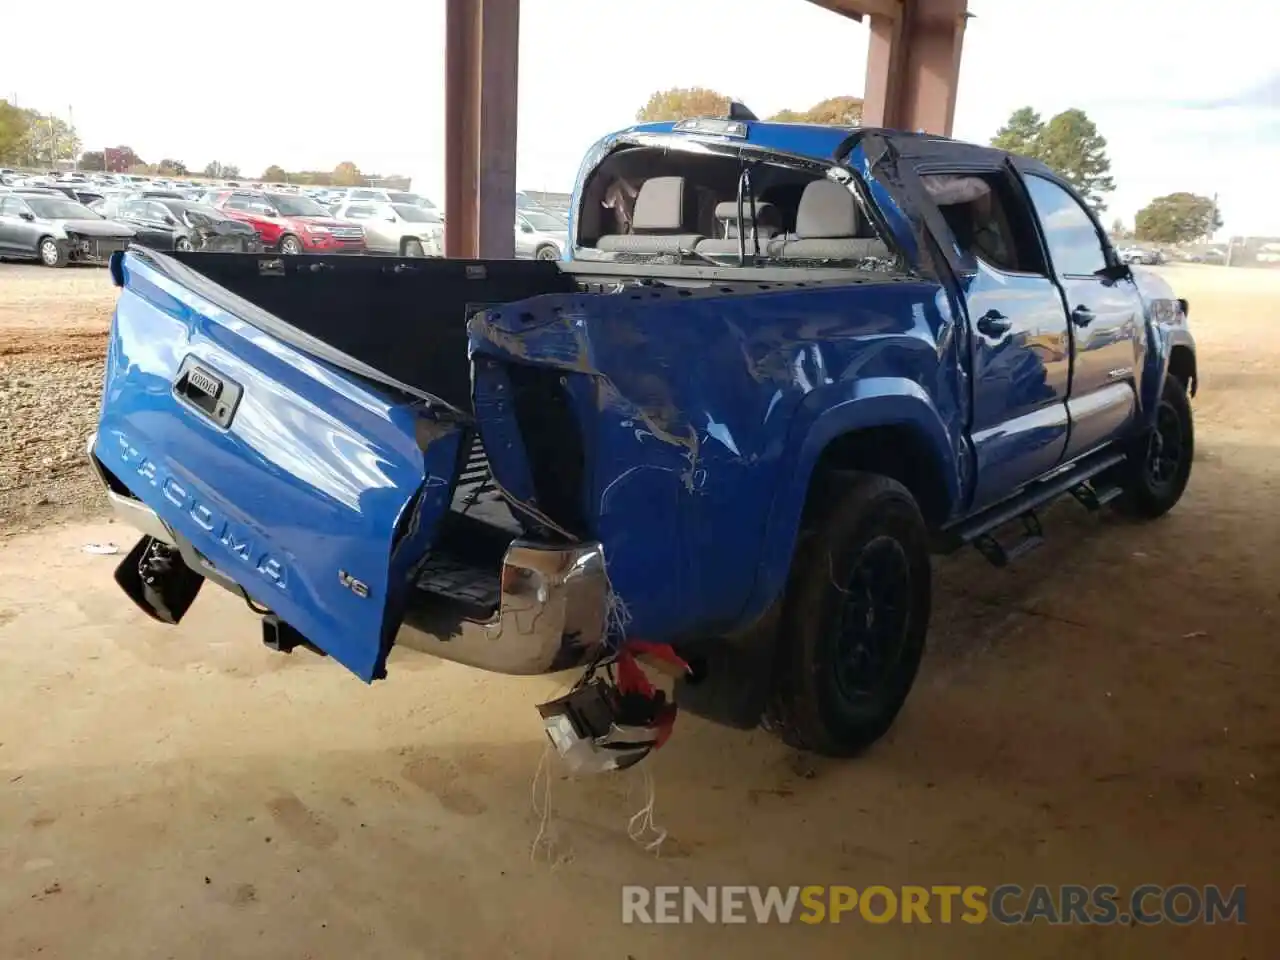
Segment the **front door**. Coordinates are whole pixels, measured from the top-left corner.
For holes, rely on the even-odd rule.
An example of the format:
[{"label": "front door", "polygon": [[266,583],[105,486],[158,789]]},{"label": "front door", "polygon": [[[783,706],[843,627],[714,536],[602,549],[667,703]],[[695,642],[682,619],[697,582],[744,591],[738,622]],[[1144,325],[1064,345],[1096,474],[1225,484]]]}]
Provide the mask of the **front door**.
[{"label": "front door", "polygon": [[1038,218],[1071,322],[1072,368],[1068,407],[1070,430],[1066,455],[1071,460],[1117,437],[1131,423],[1136,412],[1136,374],[1145,346],[1144,305],[1131,275],[1120,278],[1104,275],[1107,260],[1101,232],[1094,218],[1073,193],[1060,184],[1043,176],[1028,173],[1023,177]]}]

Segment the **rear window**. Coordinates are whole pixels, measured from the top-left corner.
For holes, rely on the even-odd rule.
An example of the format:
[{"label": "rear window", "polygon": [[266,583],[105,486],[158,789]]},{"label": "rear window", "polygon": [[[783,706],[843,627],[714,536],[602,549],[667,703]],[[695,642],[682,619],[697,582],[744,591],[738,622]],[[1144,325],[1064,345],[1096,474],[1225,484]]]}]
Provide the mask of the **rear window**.
[{"label": "rear window", "polygon": [[901,272],[905,263],[881,234],[859,190],[827,176],[827,166],[752,154],[747,189],[743,189],[744,160],[734,153],[707,153],[647,146],[622,148],[603,161],[584,184],[577,226],[576,257],[614,261],[736,266],[763,265],[774,267],[844,267]]}]

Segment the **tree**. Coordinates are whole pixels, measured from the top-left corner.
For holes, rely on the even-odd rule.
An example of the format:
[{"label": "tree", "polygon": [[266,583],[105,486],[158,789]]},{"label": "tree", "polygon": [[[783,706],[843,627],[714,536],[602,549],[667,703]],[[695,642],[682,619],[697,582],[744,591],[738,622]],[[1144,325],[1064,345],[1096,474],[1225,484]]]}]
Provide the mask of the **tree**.
[{"label": "tree", "polygon": [[205,177],[217,179],[240,179],[241,175],[240,170],[237,165],[229,164],[224,164],[218,161],[212,161],[204,167],[202,173]]},{"label": "tree", "polygon": [[59,160],[70,159],[80,152],[81,142],[65,121],[55,116],[42,114],[35,111],[24,111],[28,116],[28,124],[26,132],[26,152],[33,161],[41,165],[51,165]]},{"label": "tree", "polygon": [[1105,210],[1104,195],[1114,191],[1114,181],[1110,175],[1110,162],[1106,152],[1107,142],[1099,133],[1096,126],[1082,110],[1072,108],[1054,116],[1045,127],[1039,139],[1040,159],[1076,188],[1083,198],[1098,212]]},{"label": "tree", "polygon": [[846,126],[859,124],[862,118],[863,102],[861,98],[845,95],[823,99],[805,112],[806,119],[814,123]]},{"label": "tree", "polygon": [[1114,190],[1105,138],[1100,135],[1095,125],[1082,110],[1073,108],[1055,115],[1046,125],[1031,107],[1022,107],[1014,112],[991,141],[992,146],[1042,161],[1075,187],[1085,200],[1098,212],[1105,209],[1104,196]]},{"label": "tree", "polygon": [[1028,106],[1014,111],[1005,125],[1000,128],[991,142],[992,146],[1013,153],[1039,159],[1039,141],[1044,129],[1044,125],[1038,113]]},{"label": "tree", "polygon": [[363,178],[357,166],[352,161],[345,161],[338,164],[333,171],[333,184],[340,186],[357,186],[363,184]]},{"label": "tree", "polygon": [[1109,232],[1110,238],[1114,241],[1125,241],[1133,238],[1133,232],[1129,229],[1121,218],[1117,217],[1112,222]]},{"label": "tree", "polygon": [[261,178],[264,182],[284,182],[288,181],[290,176],[282,167],[272,164],[263,171]]},{"label": "tree", "polygon": [[158,173],[165,176],[186,176],[188,169],[185,164],[180,161],[167,158],[161,161],[157,169]]},{"label": "tree", "polygon": [[729,97],[703,87],[677,88],[679,87],[653,93],[644,107],[637,111],[636,120],[643,121],[677,120],[702,116],[724,116],[728,113]]},{"label": "tree", "polygon": [[103,151],[87,151],[81,154],[79,161],[79,169],[86,171],[105,171],[106,167],[105,162],[105,156]]},{"label": "tree", "polygon": [[26,111],[21,110],[5,100],[0,100],[0,162],[16,164],[28,159],[24,152],[29,121]]},{"label": "tree", "polygon": [[796,111],[788,108],[778,111],[768,119],[774,122],[800,122],[847,126],[861,124],[863,103],[861,98],[846,95],[827,98],[804,111]]},{"label": "tree", "polygon": [[1135,220],[1136,235],[1139,240],[1160,243],[1187,243],[1211,235],[1224,225],[1214,199],[1185,192],[1178,192],[1157,198],[1137,213]]}]

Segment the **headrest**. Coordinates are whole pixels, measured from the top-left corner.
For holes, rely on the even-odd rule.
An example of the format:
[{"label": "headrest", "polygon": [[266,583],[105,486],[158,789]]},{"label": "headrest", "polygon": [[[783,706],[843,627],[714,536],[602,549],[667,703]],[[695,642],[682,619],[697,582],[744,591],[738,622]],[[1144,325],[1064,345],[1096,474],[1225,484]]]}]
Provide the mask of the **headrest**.
[{"label": "headrest", "polygon": [[818,180],[809,184],[803,192],[798,209],[795,234],[798,238],[813,239],[850,238],[858,235],[858,209],[854,196],[847,187],[830,180]]},{"label": "headrest", "polygon": [[969,203],[991,194],[991,187],[981,178],[974,176],[948,176],[926,175],[920,178],[927,194],[938,206]]},{"label": "headrest", "polygon": [[[737,200],[718,203],[715,209],[715,219],[720,220],[727,220],[734,221],[739,220]],[[755,203],[755,219],[759,221],[778,221],[778,217],[774,206],[769,203]],[[751,204],[744,201],[742,209],[742,219],[748,222],[752,220],[753,213]]]},{"label": "headrest", "polygon": [[632,232],[645,231],[679,230],[683,225],[684,197],[685,180],[677,175],[649,178],[641,186],[636,199],[632,222]]}]

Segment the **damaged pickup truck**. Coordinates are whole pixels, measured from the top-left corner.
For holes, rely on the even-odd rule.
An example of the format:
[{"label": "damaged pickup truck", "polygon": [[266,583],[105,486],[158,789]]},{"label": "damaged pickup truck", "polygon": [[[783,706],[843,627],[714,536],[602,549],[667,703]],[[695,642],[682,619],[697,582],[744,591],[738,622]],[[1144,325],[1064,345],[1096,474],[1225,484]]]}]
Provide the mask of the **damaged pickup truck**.
[{"label": "damaged pickup truck", "polygon": [[918,672],[930,615],[931,554],[973,545],[1000,567],[1041,543],[1040,508],[1066,493],[1094,511],[1109,503],[1139,517],[1158,517],[1180,500],[1192,466],[1196,358],[1186,308],[1160,277],[1122,264],[1080,195],[1042,163],[941,138],[886,131],[758,122],[741,116],[635,126],[601,140],[582,163],[565,262],[165,254],[133,247],[111,264],[120,295],[112,327],[101,417],[89,454],[115,512],[144,535],[116,572],[123,590],[154,618],[177,624],[206,580],[236,592],[261,617],[267,645],[318,649],[368,682],[382,677],[394,645],[508,675],[582,670],[571,694],[539,709],[560,752],[598,770],[628,765],[664,739],[674,707],[636,681],[633,647],[678,667],[672,703],[725,723],[767,726],[800,747],[847,756],[882,736],[894,720]]}]

